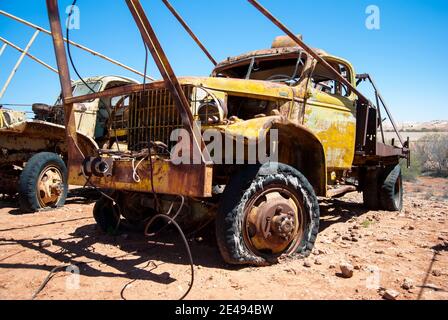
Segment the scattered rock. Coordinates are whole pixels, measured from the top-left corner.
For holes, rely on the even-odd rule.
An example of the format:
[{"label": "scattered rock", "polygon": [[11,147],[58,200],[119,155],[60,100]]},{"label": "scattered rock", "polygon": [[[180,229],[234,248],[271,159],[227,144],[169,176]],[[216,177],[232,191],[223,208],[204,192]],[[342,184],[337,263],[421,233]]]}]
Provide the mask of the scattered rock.
[{"label": "scattered rock", "polygon": [[436,269],[435,268],[432,272],[432,275],[436,277],[440,277],[442,274],[440,270]]},{"label": "scattered rock", "polygon": [[294,268],[291,268],[284,270],[288,273],[295,275],[299,274],[298,273]]},{"label": "scattered rock", "polygon": [[383,250],[375,250],[374,252],[377,254],[385,254],[385,251]]},{"label": "scattered rock", "polygon": [[45,240],[41,242],[40,245],[41,248],[48,248],[52,246],[53,244],[54,243],[50,240]]},{"label": "scattered rock", "polygon": [[385,290],[382,296],[384,299],[389,300],[396,300],[400,294],[396,291],[394,290],[388,289],[386,290]]},{"label": "scattered rock", "polygon": [[402,284],[401,287],[406,290],[412,290],[410,289],[414,288],[413,281],[411,279],[407,278],[405,279],[404,279]]},{"label": "scattered rock", "polygon": [[322,263],[321,259],[317,258],[316,258],[314,262],[316,265],[322,265]]},{"label": "scattered rock", "polygon": [[340,265],[340,269],[342,277],[346,278],[350,278],[353,277],[354,269],[354,268],[351,264],[347,263],[343,263],[341,264]]},{"label": "scattered rock", "polygon": [[313,265],[311,263],[309,260],[304,260],[303,266],[309,268]]}]

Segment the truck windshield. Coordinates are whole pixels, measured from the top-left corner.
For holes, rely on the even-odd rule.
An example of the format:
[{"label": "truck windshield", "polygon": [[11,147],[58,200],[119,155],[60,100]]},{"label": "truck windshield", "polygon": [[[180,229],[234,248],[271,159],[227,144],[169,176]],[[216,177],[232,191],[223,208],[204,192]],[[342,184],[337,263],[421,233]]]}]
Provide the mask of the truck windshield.
[{"label": "truck windshield", "polygon": [[[72,87],[72,93],[73,97],[77,97],[85,95],[92,94],[92,89],[96,94],[101,88],[102,82],[100,81],[96,81],[92,82],[86,82],[89,87],[88,87],[83,83],[79,83],[77,84]],[[56,106],[64,104],[62,102],[62,96],[61,94],[55,104]],[[90,102],[93,101],[92,99]]]},{"label": "truck windshield", "polygon": [[261,80],[274,82],[285,83],[292,85],[298,83],[302,75],[303,67],[305,63],[305,55],[297,55],[294,57],[289,56],[287,57],[278,56],[274,57],[262,57],[254,58],[232,64],[215,70],[213,75],[220,77],[244,79]]},{"label": "truck windshield", "polygon": [[76,84],[73,89],[73,96],[76,97],[77,97],[93,93],[92,90],[96,93],[98,92],[101,86],[101,82],[99,81],[95,81],[97,82],[87,82],[88,87],[83,83]]}]

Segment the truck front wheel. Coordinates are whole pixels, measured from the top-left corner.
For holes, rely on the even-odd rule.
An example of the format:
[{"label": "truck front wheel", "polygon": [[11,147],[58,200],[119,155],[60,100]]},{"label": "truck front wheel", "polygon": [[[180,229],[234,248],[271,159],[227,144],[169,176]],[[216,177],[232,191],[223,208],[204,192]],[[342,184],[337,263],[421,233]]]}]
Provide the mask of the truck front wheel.
[{"label": "truck front wheel", "polygon": [[59,207],[64,205],[68,193],[67,176],[67,169],[65,163],[57,154],[45,152],[42,152],[33,156],[27,163],[20,176],[19,183],[19,201],[21,210],[25,212],[35,212],[44,209]]},{"label": "truck front wheel", "polygon": [[219,210],[216,222],[216,231],[218,246],[225,261],[232,264],[267,265],[277,262],[280,256],[298,254],[308,257],[313,247],[318,233],[320,214],[317,198],[312,187],[304,176],[294,168],[283,164],[272,164],[263,166],[258,170],[245,168],[238,174],[231,179],[223,195],[222,203]]}]

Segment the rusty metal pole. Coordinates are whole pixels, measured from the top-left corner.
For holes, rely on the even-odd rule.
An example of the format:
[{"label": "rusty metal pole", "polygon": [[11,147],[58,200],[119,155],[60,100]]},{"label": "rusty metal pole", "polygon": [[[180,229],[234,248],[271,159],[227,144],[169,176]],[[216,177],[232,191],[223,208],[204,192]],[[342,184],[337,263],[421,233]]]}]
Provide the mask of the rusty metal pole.
[{"label": "rusty metal pole", "polygon": [[265,8],[256,0],[248,0],[251,4],[273,23],[280,29],[284,32],[295,42],[311,56],[315,59],[325,67],[332,73],[333,73],[337,80],[346,85],[352,91],[357,95],[359,99],[369,103],[369,100],[360,92],[346,79],[326,61],[310,47],[306,44],[283,24],[276,18]]},{"label": "rusty metal pole", "polygon": [[[58,74],[58,72],[57,70],[41,60],[31,54],[13,43],[0,36],[0,39],[3,43],[4,41],[4,46],[8,45],[18,51],[22,53],[25,53],[27,56],[43,66],[52,71]],[[0,49],[0,57],[2,52]]]},{"label": "rusty metal pole", "polygon": [[[144,76],[144,74],[120,62],[88,48],[82,45],[77,43],[70,40],[69,42],[71,45],[76,47],[93,55],[112,63],[142,77]],[[33,28],[42,32],[42,33],[52,36],[51,32],[41,27],[30,22],[15,16],[0,9],[0,14],[8,18],[12,19],[29,27]],[[151,81],[155,81],[155,79],[151,77],[146,75],[146,78]],[[67,42],[67,39],[63,38],[64,41]]]},{"label": "rusty metal pole", "polygon": [[7,80],[0,93],[0,100],[1,100],[5,93],[9,85],[17,71],[21,64],[24,58],[34,42],[37,36],[39,35],[40,31],[37,30],[33,35],[26,47],[24,51],[19,58],[16,64],[10,74]]},{"label": "rusty metal pole", "polygon": [[69,70],[62,31],[57,0],[46,0],[48,14],[50,22],[55,53],[57,63],[59,72],[59,76],[62,90],[62,95],[64,103],[64,113],[66,132],[66,137],[68,148],[68,159],[69,177],[74,174],[79,174],[79,172],[73,173],[71,169],[82,164],[84,157],[77,143],[77,136],[74,109],[74,104],[65,102],[72,97],[72,88]]},{"label": "rusty metal pole", "polygon": [[0,49],[0,55],[1,57],[4,52],[7,46],[7,45],[5,42]]},{"label": "rusty metal pole", "polygon": [[149,21],[139,0],[126,0],[128,7],[153,58],[164,80],[166,86],[172,95],[175,104],[181,116],[184,128],[188,130],[192,138],[192,142],[193,152],[200,152],[202,163],[210,163],[210,156],[207,151],[199,129],[195,122],[190,108],[190,104],[181,86],[157,37]]},{"label": "rusty metal pole", "polygon": [[162,0],[165,5],[173,15],[184,28],[191,37],[202,50],[212,63],[216,66],[217,62],[206,48],[198,38],[189,26],[176,10],[171,4],[168,0]]},{"label": "rusty metal pole", "polygon": [[[399,139],[403,147],[404,145],[404,141],[398,129],[398,127],[396,123],[383,98],[380,92],[379,92],[375,82],[369,74],[368,76],[369,80],[371,83],[376,93],[377,97],[382,104],[385,110],[394,129]],[[380,110],[380,106],[378,103],[378,107]],[[382,119],[379,120],[382,121]]]}]

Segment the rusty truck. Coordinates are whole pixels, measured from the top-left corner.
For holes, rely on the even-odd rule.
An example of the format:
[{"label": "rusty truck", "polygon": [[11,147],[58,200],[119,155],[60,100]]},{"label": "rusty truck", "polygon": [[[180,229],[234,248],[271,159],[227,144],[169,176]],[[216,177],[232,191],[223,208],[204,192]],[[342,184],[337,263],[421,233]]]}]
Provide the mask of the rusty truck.
[{"label": "rusty truck", "polygon": [[[240,55],[216,64],[210,77],[177,77],[139,0],[125,0],[148,49],[164,79],[146,84],[125,86],[79,97],[72,96],[68,63],[64,47],[57,0],[47,0],[47,4],[63,94],[68,154],[69,183],[76,185],[89,185],[108,192],[96,203],[93,214],[100,228],[107,231],[117,227],[122,217],[134,224],[146,224],[160,214],[169,216],[183,226],[198,228],[208,221],[215,221],[218,246],[224,260],[232,264],[266,265],[275,262],[283,255],[308,255],[314,246],[319,228],[320,211],[317,197],[339,197],[349,192],[363,192],[366,207],[395,211],[402,210],[403,193],[400,160],[409,158],[408,144],[397,131],[397,140],[387,142],[382,134],[383,112],[395,123],[380,93],[369,74],[357,74],[350,62],[319,49],[310,48],[302,39],[287,28],[255,0],[248,1],[287,35],[276,39],[270,48]],[[129,114],[127,125],[127,147],[119,151],[108,148],[81,150],[82,140],[76,136],[75,110],[77,104],[97,98],[110,98],[129,94]],[[278,150],[278,160],[252,164],[247,161],[217,161],[215,153],[208,148],[203,133],[211,128],[223,136],[239,138],[246,147],[263,132],[270,148]],[[176,164],[172,158],[177,144],[183,144],[201,152],[197,162]],[[163,0],[213,63],[215,60],[167,0]],[[375,87],[375,101],[371,101],[359,91],[360,83],[369,80]],[[181,128],[188,132],[188,142],[172,139],[172,132]],[[236,160],[226,154],[226,160]],[[273,141],[274,131],[278,137]]]},{"label": "rusty truck", "polygon": [[[0,181],[0,194],[18,195],[21,210],[25,212],[31,212],[63,206],[65,202],[68,190],[67,170],[66,165],[68,152],[65,140],[64,115],[61,95],[54,105],[36,104],[32,106],[34,119],[27,120],[26,113],[12,110],[0,109]],[[93,99],[76,105],[75,115],[77,135],[80,141],[79,145],[83,152],[90,153],[101,147],[119,148],[119,144],[123,143],[123,129],[126,123],[128,99],[124,96],[111,99]],[[78,96],[93,92],[98,92],[138,82],[129,78],[114,76],[96,76],[73,82],[71,86],[74,96]]]}]

